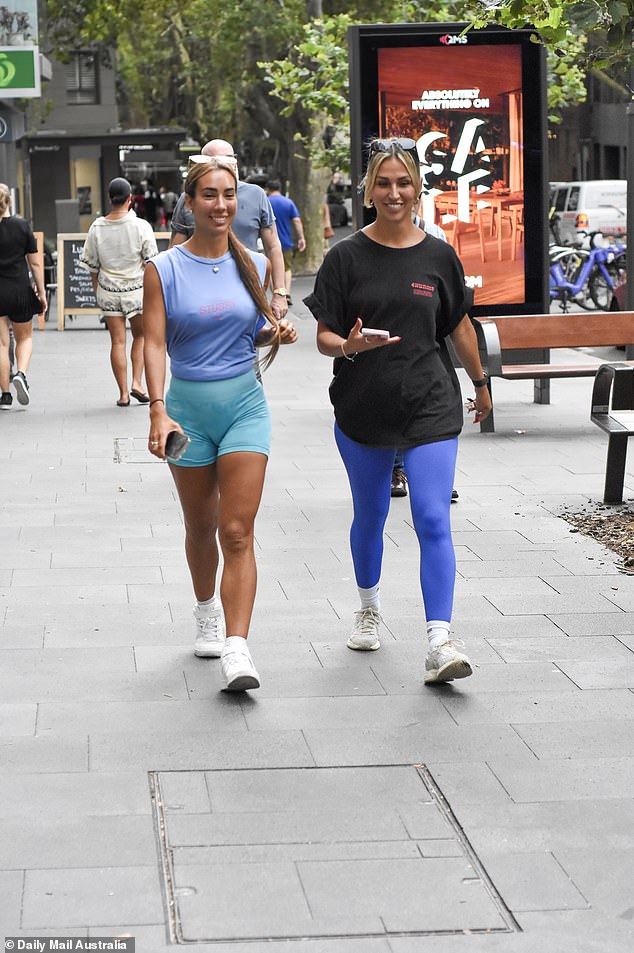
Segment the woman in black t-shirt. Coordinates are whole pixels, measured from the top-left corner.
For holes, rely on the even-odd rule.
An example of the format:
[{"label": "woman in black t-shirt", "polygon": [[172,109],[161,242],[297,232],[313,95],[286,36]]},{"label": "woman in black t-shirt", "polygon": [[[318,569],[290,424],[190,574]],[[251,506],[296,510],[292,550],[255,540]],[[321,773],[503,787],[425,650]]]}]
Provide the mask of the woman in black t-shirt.
[{"label": "woman in black t-shirt", "polygon": [[[0,183],[0,408],[7,409],[12,405],[13,398],[10,392],[9,321],[12,325],[15,339],[17,371],[13,381],[19,403],[25,405],[29,403],[29,388],[26,376],[32,352],[32,315],[46,310],[46,299],[43,269],[38,259],[36,239],[28,223],[19,217],[10,215],[10,190],[5,184]],[[29,276],[29,267],[36,282],[37,295],[33,290]]]},{"label": "woman in black t-shirt", "polygon": [[[353,498],[354,516],[350,534],[351,550],[361,603],[347,644],[351,649],[378,650],[380,617],[379,588],[383,547],[383,528],[389,511],[392,467],[396,448],[403,448],[413,519],[421,550],[420,573],[429,643],[424,682],[441,682],[472,675],[471,663],[449,638],[455,579],[455,558],[450,527],[450,505],[457,449],[457,437],[462,428],[462,397],[445,339],[448,335],[475,388],[475,421],[483,420],[491,411],[490,395],[479,357],[475,333],[466,314],[464,272],[453,247],[421,231],[411,217],[422,190],[414,140],[375,140],[370,146],[370,159],[364,183],[364,204],[376,208],[376,221],[331,248],[317,275],[313,293],[304,300],[318,321],[317,345],[320,352],[335,359],[330,394],[335,414],[335,438],[348,474]],[[384,336],[369,333],[378,329]]]}]

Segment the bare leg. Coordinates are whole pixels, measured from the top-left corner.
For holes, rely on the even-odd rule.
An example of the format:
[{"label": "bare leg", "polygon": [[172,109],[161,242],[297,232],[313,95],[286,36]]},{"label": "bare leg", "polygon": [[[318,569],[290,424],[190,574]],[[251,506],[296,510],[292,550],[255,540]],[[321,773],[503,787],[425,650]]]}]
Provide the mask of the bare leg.
[{"label": "bare leg", "polygon": [[290,294],[292,279],[292,272],[290,269],[285,271],[285,286],[288,293]]},{"label": "bare leg", "polygon": [[17,370],[26,374],[29,366],[32,354],[32,321],[21,323],[12,322],[15,341],[16,359]]},{"label": "bare leg", "polygon": [[215,464],[204,467],[194,467],[190,468],[168,464],[176,485],[183,511],[186,532],[185,541],[185,550],[195,595],[198,601],[205,601],[214,596],[219,557],[216,535],[218,520],[218,482]]},{"label": "bare leg", "polygon": [[227,636],[247,636],[255,597],[257,573],[254,552],[254,521],[260,504],[267,462],[266,455],[254,452],[236,452],[220,456],[217,461],[219,492],[219,538],[224,558],[224,567],[221,582],[221,596],[226,623]]},{"label": "bare leg", "polygon": [[114,316],[106,316],[106,323],[111,339],[111,349],[110,353],[111,365],[120,393],[120,402],[129,401],[129,394],[127,380],[126,341],[126,330],[125,319],[121,314]]},{"label": "bare leg", "polygon": [[142,381],[144,368],[143,355],[143,333],[142,314],[139,313],[134,315],[130,318],[130,325],[132,337],[131,355],[132,373],[132,389],[143,392],[143,385]]},{"label": "bare leg", "polygon": [[9,349],[10,344],[8,318],[0,315],[0,390],[5,393],[9,391],[10,383],[10,372]]}]

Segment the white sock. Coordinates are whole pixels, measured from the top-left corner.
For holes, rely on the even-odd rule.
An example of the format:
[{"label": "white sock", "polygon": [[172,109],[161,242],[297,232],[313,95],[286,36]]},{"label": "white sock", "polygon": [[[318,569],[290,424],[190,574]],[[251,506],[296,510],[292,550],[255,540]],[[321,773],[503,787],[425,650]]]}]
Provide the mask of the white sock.
[{"label": "white sock", "polygon": [[194,609],[197,616],[203,617],[208,614],[208,610],[216,610],[220,608],[220,604],[216,594],[209,599],[204,601],[197,600]]},{"label": "white sock", "polygon": [[243,652],[248,652],[246,638],[239,636],[228,636],[226,639],[225,644],[223,648],[223,652],[229,652],[233,650],[237,650]]},{"label": "white sock", "polygon": [[374,608],[378,610],[380,607],[380,599],[379,595],[380,583],[377,583],[374,587],[366,588],[358,587],[358,591],[361,604],[361,609],[370,608]]},{"label": "white sock", "polygon": [[427,623],[427,634],[430,648],[434,648],[449,641],[450,623],[442,620],[432,620]]}]

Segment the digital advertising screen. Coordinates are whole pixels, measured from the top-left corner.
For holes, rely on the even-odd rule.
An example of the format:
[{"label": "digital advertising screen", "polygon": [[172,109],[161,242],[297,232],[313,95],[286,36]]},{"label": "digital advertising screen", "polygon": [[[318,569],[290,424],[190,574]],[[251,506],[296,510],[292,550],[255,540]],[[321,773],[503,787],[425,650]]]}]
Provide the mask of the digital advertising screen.
[{"label": "digital advertising screen", "polygon": [[[474,290],[475,314],[541,312],[547,298],[545,258],[547,247],[544,84],[543,52],[526,31],[486,30],[461,34],[464,24],[359,27],[351,29],[351,114],[354,186],[365,170],[368,143],[375,137],[412,139],[416,143],[424,189],[422,208],[423,220],[440,226],[462,260],[467,282]],[[359,203],[357,226],[368,220]]]}]

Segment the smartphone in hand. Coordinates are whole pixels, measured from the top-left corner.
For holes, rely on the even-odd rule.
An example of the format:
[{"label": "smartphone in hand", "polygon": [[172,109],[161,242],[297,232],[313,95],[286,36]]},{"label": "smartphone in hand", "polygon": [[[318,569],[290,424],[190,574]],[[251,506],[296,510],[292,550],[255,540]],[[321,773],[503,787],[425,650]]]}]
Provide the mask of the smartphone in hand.
[{"label": "smartphone in hand", "polygon": [[371,337],[376,337],[387,340],[390,336],[390,332],[386,330],[362,327],[359,332],[364,336]]},{"label": "smartphone in hand", "polygon": [[191,441],[187,435],[183,434],[176,430],[172,430],[168,435],[165,445],[165,453],[168,458],[174,461],[178,461],[182,457]]}]

